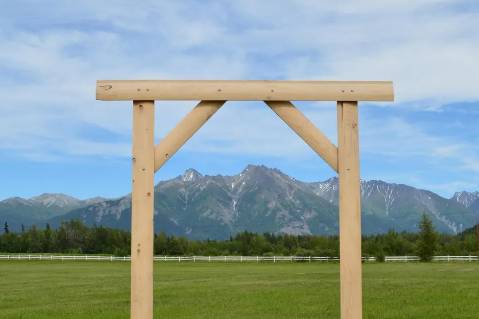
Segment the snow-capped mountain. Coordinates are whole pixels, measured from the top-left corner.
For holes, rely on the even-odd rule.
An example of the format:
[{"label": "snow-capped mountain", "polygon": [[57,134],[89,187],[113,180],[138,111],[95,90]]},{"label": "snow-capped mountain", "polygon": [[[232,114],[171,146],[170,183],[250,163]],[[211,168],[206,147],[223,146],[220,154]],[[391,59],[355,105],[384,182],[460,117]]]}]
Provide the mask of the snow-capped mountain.
[{"label": "snow-capped mountain", "polygon": [[[416,230],[420,216],[424,213],[430,216],[438,230],[442,232],[458,233],[475,224],[479,218],[479,214],[476,214],[468,208],[461,205],[453,200],[446,199],[432,192],[415,188],[407,185],[401,184],[387,183],[383,181],[375,180],[366,181],[361,180],[361,199],[363,219],[370,217],[378,219],[386,227],[400,231],[412,231]],[[332,178],[324,182],[312,183],[315,193],[320,196],[337,205],[338,193],[338,178]],[[363,226],[368,227],[363,221]]]},{"label": "snow-capped mountain", "polygon": [[15,231],[20,230],[22,225],[26,227],[35,224],[42,226],[51,218],[65,214],[75,209],[105,201],[105,198],[97,197],[85,200],[81,200],[64,194],[46,193],[33,197],[27,199],[19,197],[13,197],[0,201],[0,222],[7,222],[10,230]]},{"label": "snow-capped mountain", "polygon": [[[338,181],[336,177],[320,182],[308,183],[296,180],[278,170],[261,166],[249,165],[241,173],[231,176],[204,176],[192,168],[175,178],[160,182],[155,188],[155,230],[195,238],[225,238],[239,231],[268,232],[298,234],[336,234],[338,230]],[[429,215],[440,232],[457,233],[477,223],[479,219],[479,209],[474,210],[475,205],[479,206],[478,193],[458,192],[449,200],[432,192],[401,184],[388,183],[376,180],[361,181],[362,213],[362,227],[365,234],[384,232],[393,229],[400,231],[416,231],[422,213]],[[8,221],[11,230],[19,230],[22,223],[26,226],[34,224],[41,226],[48,222],[53,226],[58,226],[63,220],[80,219],[90,225],[103,225],[125,229],[130,229],[131,209],[131,195],[111,200],[100,198],[81,200],[62,194],[43,194],[29,199],[15,197],[0,201],[0,222]]]},{"label": "snow-capped mountain", "polygon": [[[244,230],[256,232],[282,232],[294,234],[336,234],[338,230],[338,178],[332,178],[322,182],[307,183],[296,180],[278,170],[260,166],[249,165],[241,173],[231,176],[208,176],[191,169],[176,178],[160,182],[155,189],[155,230],[195,238],[226,238],[231,234]],[[444,198],[434,193],[405,185],[373,180],[361,182],[363,233],[387,232],[390,228],[399,231],[416,231],[420,217],[424,213],[431,217],[437,229],[442,232],[456,233],[475,224],[478,218],[477,214],[453,200]],[[78,218],[89,224],[100,224],[127,229],[130,227],[130,196],[114,200],[109,200],[73,210],[67,214],[53,218],[51,222],[57,225],[63,220]]]},{"label": "snow-capped mountain", "polygon": [[463,191],[461,192],[456,192],[451,199],[457,202],[463,206],[472,210],[479,214],[479,193],[478,191],[472,192]]}]

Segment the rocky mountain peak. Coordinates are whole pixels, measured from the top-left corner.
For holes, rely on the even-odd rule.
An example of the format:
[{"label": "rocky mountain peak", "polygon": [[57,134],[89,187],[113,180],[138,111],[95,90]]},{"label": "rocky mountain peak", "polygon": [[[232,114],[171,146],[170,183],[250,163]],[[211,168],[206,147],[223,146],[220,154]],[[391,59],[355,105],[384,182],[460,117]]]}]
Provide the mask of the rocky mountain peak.
[{"label": "rocky mountain peak", "polygon": [[194,182],[200,179],[203,175],[194,169],[190,168],[186,170],[185,171],[181,177],[183,182]]},{"label": "rocky mountain peak", "polygon": [[273,169],[271,169],[263,165],[256,165],[250,164],[246,166],[241,173],[242,175],[249,174],[267,173]]},{"label": "rocky mountain peak", "polygon": [[234,185],[241,185],[242,188],[248,185],[256,187],[263,187],[272,191],[278,193],[285,190],[285,189],[294,185],[299,187],[299,183],[295,180],[289,176],[277,169],[273,168],[269,168],[263,165],[248,165],[241,173],[232,177],[232,188],[237,189]]},{"label": "rocky mountain peak", "polygon": [[[229,176],[205,176],[190,168],[176,178],[160,182],[155,189],[155,230],[195,238],[225,238],[239,231],[266,232],[300,234],[336,234],[338,227],[338,178],[334,177],[321,182],[302,182],[290,177],[279,170],[261,165],[248,165],[240,174]],[[362,222],[365,234],[385,232],[392,228],[398,231],[416,231],[422,213],[429,215],[438,231],[456,233],[477,223],[479,216],[479,192],[472,193],[464,192],[456,193],[453,198],[447,199],[428,191],[401,184],[388,183],[380,180],[361,181]],[[12,198],[0,202],[0,220],[7,220],[12,230],[19,230],[22,225],[44,225],[47,221],[54,227],[59,225],[62,220],[79,219],[90,225],[101,225],[129,229],[131,218],[131,195],[111,200],[96,198],[88,200],[79,200],[65,194],[43,194],[30,199]]]},{"label": "rocky mountain peak", "polygon": [[476,201],[479,201],[479,193],[478,191],[474,192],[462,191],[461,192],[457,192],[453,195],[451,199],[457,202],[463,206],[467,208],[471,207]]},{"label": "rocky mountain peak", "polygon": [[1,201],[1,203],[14,206],[17,205],[22,205],[31,206],[32,204],[30,200],[22,198],[23,197],[11,197]]},{"label": "rocky mountain peak", "polygon": [[238,175],[241,176],[250,176],[256,178],[263,176],[276,177],[289,179],[293,179],[278,169],[274,168],[270,168],[263,165],[253,165],[251,164],[246,166],[244,170]]},{"label": "rocky mountain peak", "polygon": [[79,205],[80,200],[71,196],[59,193],[43,193],[43,194],[30,198],[31,201],[37,204],[40,204],[46,207],[56,206],[59,207],[63,207]]},{"label": "rocky mountain peak", "polygon": [[97,196],[95,197],[94,197],[87,199],[83,201],[86,205],[90,205],[106,201],[108,199],[103,197]]}]

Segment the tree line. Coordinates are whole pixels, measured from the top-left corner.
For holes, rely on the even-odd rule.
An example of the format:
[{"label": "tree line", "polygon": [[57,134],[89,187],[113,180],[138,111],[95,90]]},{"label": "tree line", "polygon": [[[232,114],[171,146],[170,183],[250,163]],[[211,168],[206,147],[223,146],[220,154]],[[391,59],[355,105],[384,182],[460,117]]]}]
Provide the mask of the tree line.
[{"label": "tree line", "polygon": [[[228,240],[196,240],[175,236],[170,236],[162,232],[155,235],[154,244],[154,252],[158,255],[239,255],[266,256],[271,255],[324,256],[339,257],[339,236],[296,235],[282,234],[258,234],[246,231],[233,235]],[[9,232],[7,222],[4,226],[4,231],[0,236],[0,252],[7,253],[27,253],[108,254],[123,256],[130,254],[130,232],[101,226],[89,227],[77,220],[61,223],[58,228],[54,229],[47,224],[43,230],[33,226],[18,233]],[[384,234],[362,236],[362,250],[363,256],[375,256],[379,261],[384,260],[384,256],[399,255],[419,255],[423,261],[430,261],[433,255],[479,255],[479,244],[475,232],[467,232],[457,235],[437,234],[430,219],[424,214],[421,222],[419,233],[396,232],[392,230]]]}]

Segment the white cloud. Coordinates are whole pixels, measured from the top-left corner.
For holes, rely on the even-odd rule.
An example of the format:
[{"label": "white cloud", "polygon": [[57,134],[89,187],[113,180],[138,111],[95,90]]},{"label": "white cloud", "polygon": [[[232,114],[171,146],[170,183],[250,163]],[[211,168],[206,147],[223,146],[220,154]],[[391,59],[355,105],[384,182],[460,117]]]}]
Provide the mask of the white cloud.
[{"label": "white cloud", "polygon": [[363,149],[368,153],[389,156],[398,158],[415,156],[432,157],[441,159],[454,158],[460,159],[469,155],[478,154],[479,146],[472,141],[458,141],[458,139],[442,134],[441,135],[430,132],[416,124],[411,123],[401,117],[387,117],[379,119],[366,117],[361,120],[368,125],[361,126],[362,142]]},{"label": "white cloud", "polygon": [[[477,10],[456,10],[457,1],[321,1],[256,1],[212,2],[197,1],[175,2],[149,1],[133,4],[129,1],[118,1],[115,6],[105,2],[87,1],[74,6],[52,1],[49,5],[30,3],[28,14],[24,8],[11,8],[0,33],[0,68],[12,71],[12,76],[0,76],[0,95],[4,104],[0,109],[0,148],[40,159],[50,159],[53,153],[66,156],[89,155],[127,156],[131,114],[128,102],[94,102],[95,79],[113,78],[204,78],[243,79],[254,78],[377,79],[394,80],[398,101],[422,107],[439,106],[447,102],[479,99],[479,91],[476,87],[479,82],[479,33],[479,15]],[[186,147],[192,151],[205,151],[229,154],[273,155],[292,158],[304,156],[313,152],[269,110],[245,104],[225,105]],[[431,161],[444,158],[460,163],[462,168],[478,171],[477,149],[467,143],[463,145],[452,138],[436,137],[400,119],[391,119],[386,123],[362,118],[363,152],[396,158],[415,156]],[[162,137],[188,110],[192,103],[158,103],[157,112],[158,135]],[[305,105],[303,109],[326,134],[335,142],[335,107],[315,108]],[[98,142],[68,129],[69,123],[87,123],[120,136],[119,140]],[[464,157],[456,156],[458,148],[465,153]]]}]

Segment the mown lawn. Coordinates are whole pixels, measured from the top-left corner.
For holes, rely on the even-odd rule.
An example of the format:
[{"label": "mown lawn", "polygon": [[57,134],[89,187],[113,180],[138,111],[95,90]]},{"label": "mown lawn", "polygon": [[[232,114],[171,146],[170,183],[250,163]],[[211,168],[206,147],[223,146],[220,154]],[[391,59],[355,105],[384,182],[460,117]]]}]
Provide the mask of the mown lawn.
[{"label": "mown lawn", "polygon": [[[231,263],[159,263],[155,263],[155,318],[339,318],[339,297],[338,264],[316,263],[245,264]],[[0,318],[129,318],[129,264],[122,262],[63,262],[35,261],[0,261]],[[364,318],[479,318],[479,263],[393,264],[364,264]]]}]

